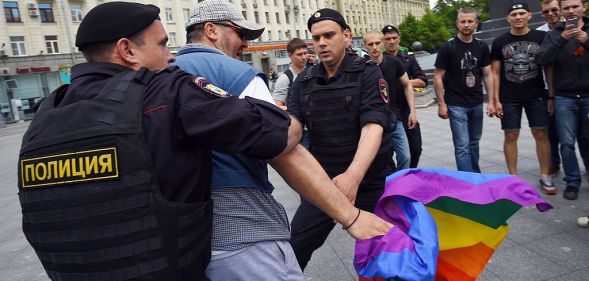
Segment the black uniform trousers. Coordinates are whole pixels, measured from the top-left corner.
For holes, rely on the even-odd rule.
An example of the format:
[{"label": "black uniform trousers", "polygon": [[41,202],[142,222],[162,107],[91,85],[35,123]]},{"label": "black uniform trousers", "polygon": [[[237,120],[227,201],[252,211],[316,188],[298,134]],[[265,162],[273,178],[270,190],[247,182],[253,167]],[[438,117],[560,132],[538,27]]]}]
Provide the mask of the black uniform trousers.
[{"label": "black uniform trousers", "polygon": [[410,161],[410,168],[417,168],[418,164],[422,151],[422,140],[419,121],[413,129],[408,129],[408,119],[410,112],[409,107],[401,107],[397,109],[401,116],[401,120],[404,126],[409,146],[411,160]]},{"label": "black uniform trousers", "polygon": [[[291,223],[291,237],[290,242],[296,256],[298,263],[303,271],[306,267],[314,251],[322,246],[335,224],[332,218],[331,218],[322,211],[307,200],[303,199]],[[373,185],[368,188],[359,187],[357,196],[355,206],[365,211],[373,212],[377,202],[384,190],[384,180],[383,183],[376,187]]]}]

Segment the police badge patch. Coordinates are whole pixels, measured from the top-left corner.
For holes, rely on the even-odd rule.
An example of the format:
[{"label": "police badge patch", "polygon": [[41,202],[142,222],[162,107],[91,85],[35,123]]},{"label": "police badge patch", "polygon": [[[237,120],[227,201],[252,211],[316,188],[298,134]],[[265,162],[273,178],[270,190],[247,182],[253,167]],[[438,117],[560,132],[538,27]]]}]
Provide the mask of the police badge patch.
[{"label": "police badge patch", "polygon": [[389,93],[388,86],[387,82],[383,79],[379,79],[378,83],[379,91],[380,96],[382,100],[386,103],[390,102],[389,101]]},{"label": "police badge patch", "polygon": [[195,76],[193,80],[196,86],[201,89],[206,93],[212,96],[224,98],[225,97],[229,97],[230,95],[229,93],[222,89],[214,85],[203,77]]}]

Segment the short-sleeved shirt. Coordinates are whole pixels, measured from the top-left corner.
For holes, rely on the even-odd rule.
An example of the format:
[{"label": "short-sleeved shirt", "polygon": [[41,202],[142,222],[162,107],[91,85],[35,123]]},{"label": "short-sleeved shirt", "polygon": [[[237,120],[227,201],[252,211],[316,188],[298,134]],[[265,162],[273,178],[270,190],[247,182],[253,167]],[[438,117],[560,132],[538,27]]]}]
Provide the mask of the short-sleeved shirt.
[{"label": "short-sleeved shirt", "polygon": [[546,34],[546,32],[535,30],[531,30],[526,35],[514,35],[508,32],[496,38],[492,45],[491,53],[492,61],[501,61],[499,98],[501,102],[527,102],[546,97],[542,68],[539,64],[536,63],[535,57],[539,50]]},{"label": "short-sleeved shirt", "polygon": [[[399,59],[402,63],[405,70],[408,75],[409,79],[419,79],[423,81],[427,86],[428,80],[427,76],[420,66],[415,56],[411,53],[406,52],[399,50],[395,58]],[[399,94],[395,96],[395,102],[397,107],[401,108],[408,109],[408,104],[406,99],[405,94]],[[403,86],[399,84],[396,88],[391,87],[395,91],[399,93],[403,93],[404,91]]]},{"label": "short-sleeved shirt", "polygon": [[402,91],[398,91],[400,83],[400,78],[406,73],[402,63],[398,58],[384,55],[382,61],[379,65],[384,78],[387,83],[389,87],[390,96],[389,107],[397,116],[399,116],[398,107],[399,106],[397,103],[399,94],[404,96],[404,89],[401,84],[400,90]]},{"label": "short-sleeved shirt", "polygon": [[274,90],[272,94],[273,98],[276,100],[283,102],[287,105],[287,97],[292,83],[290,83],[295,81],[299,74],[299,73],[295,72],[292,66],[288,68],[292,72],[293,78],[291,82],[286,74],[287,73],[282,73],[278,78],[274,86]]},{"label": "short-sleeved shirt", "polygon": [[[360,111],[361,112],[360,121],[361,126],[371,123],[375,123],[380,125],[386,129],[390,128],[391,122],[394,118],[393,114],[388,108],[387,102],[383,99],[379,93],[379,80],[384,80],[382,73],[377,65],[367,65],[361,83],[362,89]],[[307,74],[311,68],[306,68],[293,83],[288,99],[288,111],[300,121],[306,125],[305,117],[300,107],[300,95],[303,79]],[[347,54],[333,77],[328,77],[322,62],[314,67],[318,67],[318,74],[317,83],[324,85],[328,85],[338,80],[343,74],[343,70],[344,66],[353,63],[357,56]]]},{"label": "short-sleeved shirt", "polygon": [[[286,146],[288,128],[290,121],[288,115],[274,105],[251,98],[240,99],[236,97],[220,98],[197,87],[193,76],[175,68],[167,68],[157,73],[147,86],[144,96],[143,113],[143,127],[145,138],[157,179],[163,195],[168,200],[179,202],[204,202],[210,199],[212,166],[211,153],[212,149],[228,153],[243,152],[249,155],[265,159],[277,156]],[[59,106],[65,106],[72,103],[93,98],[98,95],[109,79],[116,74],[131,70],[116,64],[106,63],[84,63],[72,67],[72,80],[68,91]]]},{"label": "short-sleeved shirt", "polygon": [[483,78],[483,73],[482,69],[490,64],[490,52],[487,44],[475,38],[470,43],[466,43],[455,37],[442,45],[438,52],[435,64],[435,67],[446,71],[443,81],[444,85],[444,97],[446,104],[457,106],[470,107],[482,104],[483,100],[482,82]]}]

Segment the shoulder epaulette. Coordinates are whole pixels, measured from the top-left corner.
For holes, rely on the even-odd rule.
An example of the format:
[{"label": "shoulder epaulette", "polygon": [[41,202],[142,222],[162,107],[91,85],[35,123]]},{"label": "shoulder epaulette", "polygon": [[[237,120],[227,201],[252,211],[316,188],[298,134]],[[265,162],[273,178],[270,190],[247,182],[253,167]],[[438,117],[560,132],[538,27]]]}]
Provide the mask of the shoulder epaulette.
[{"label": "shoulder epaulette", "polygon": [[204,78],[199,76],[196,76],[192,78],[195,84],[195,85],[206,93],[212,96],[225,98],[230,96],[230,94],[224,90],[214,85],[210,82]]}]

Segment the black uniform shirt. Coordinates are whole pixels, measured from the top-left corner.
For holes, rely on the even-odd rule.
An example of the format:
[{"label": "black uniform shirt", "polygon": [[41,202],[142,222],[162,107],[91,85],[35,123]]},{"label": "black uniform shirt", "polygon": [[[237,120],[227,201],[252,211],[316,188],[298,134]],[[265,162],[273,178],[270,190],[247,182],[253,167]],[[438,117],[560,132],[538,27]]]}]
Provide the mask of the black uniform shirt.
[{"label": "black uniform shirt", "polygon": [[[243,152],[255,157],[270,158],[277,156],[286,146],[287,133],[291,118],[276,106],[266,102],[248,98],[240,100],[236,97],[219,98],[200,89],[195,84],[192,76],[176,68],[168,68],[157,73],[148,85],[144,98],[143,110],[144,114],[143,125],[146,141],[159,184],[165,199],[180,202],[200,202],[208,200],[210,193],[212,163],[210,149],[222,151],[228,153]],[[92,98],[98,95],[110,77],[118,73],[130,70],[117,64],[105,63],[84,63],[73,67],[71,84],[60,106]]]},{"label": "black uniform shirt", "polygon": [[[415,56],[411,54],[398,50],[396,57],[401,61],[410,80],[415,79],[419,79],[425,82],[427,87],[428,79],[425,73],[420,66]],[[404,94],[395,94],[396,105],[400,108],[408,108],[408,104],[406,98]],[[400,83],[395,87],[394,91],[398,93],[404,93],[403,87]]]},{"label": "black uniform shirt", "polygon": [[[387,102],[383,100],[382,95],[379,94],[379,81],[384,81],[380,68],[375,64],[371,65],[367,65],[361,82],[362,93],[361,108],[360,123],[362,127],[368,123],[375,123],[381,125],[385,130],[389,129],[394,118],[391,111],[388,110]],[[306,124],[303,113],[300,108],[300,95],[303,78],[308,75],[310,67],[307,67],[303,72],[299,74],[297,78],[291,87],[288,98],[288,112],[294,116],[304,124]],[[343,68],[349,64],[353,63],[357,56],[347,54],[343,60],[338,69],[333,77],[329,78],[322,63],[315,66],[318,67],[318,72],[317,83],[328,85],[338,80],[343,74]]]},{"label": "black uniform shirt", "polygon": [[[398,58],[389,56],[383,56],[382,62],[379,66],[386,81],[389,87],[390,91],[390,95],[389,108],[394,112],[396,116],[400,116],[398,108],[399,106],[397,101],[398,99],[398,95],[404,95],[404,89],[402,85],[400,80],[402,76],[406,73],[404,67],[402,63]],[[399,85],[401,85],[400,90],[399,89]]]}]

